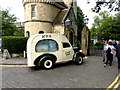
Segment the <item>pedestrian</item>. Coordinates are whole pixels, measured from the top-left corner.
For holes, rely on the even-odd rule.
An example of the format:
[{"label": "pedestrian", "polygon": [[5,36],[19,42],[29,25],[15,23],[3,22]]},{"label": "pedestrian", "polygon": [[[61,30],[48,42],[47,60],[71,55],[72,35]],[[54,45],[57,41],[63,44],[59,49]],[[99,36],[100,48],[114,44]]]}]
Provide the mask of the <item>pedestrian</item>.
[{"label": "pedestrian", "polygon": [[114,47],[118,44],[117,43],[114,39],[113,41],[113,45]]},{"label": "pedestrian", "polygon": [[[115,47],[117,45],[117,41],[113,40],[113,46]],[[117,51],[115,55],[115,51],[114,53],[114,57],[117,57]]]},{"label": "pedestrian", "polygon": [[103,49],[103,61],[105,65],[105,61],[106,57],[105,59],[106,55],[105,52],[105,48],[107,45],[107,41],[105,41]]},{"label": "pedestrian", "polygon": [[106,60],[104,66],[105,68],[108,63],[109,61],[109,65],[111,69],[112,67],[113,55],[114,47],[112,41],[108,41],[108,44],[105,48],[105,54],[107,54],[107,62]]},{"label": "pedestrian", "polygon": [[116,50],[118,61],[118,67],[120,70],[120,40],[118,44],[119,45],[116,45],[114,49]]}]

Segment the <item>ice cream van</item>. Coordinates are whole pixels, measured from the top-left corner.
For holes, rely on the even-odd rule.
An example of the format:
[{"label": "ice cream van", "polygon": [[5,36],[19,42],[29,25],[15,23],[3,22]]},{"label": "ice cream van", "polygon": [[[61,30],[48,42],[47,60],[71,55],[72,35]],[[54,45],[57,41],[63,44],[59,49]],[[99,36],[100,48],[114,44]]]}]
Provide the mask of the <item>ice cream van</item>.
[{"label": "ice cream van", "polygon": [[83,63],[83,59],[84,55],[82,52],[81,53],[78,47],[72,47],[68,39],[63,35],[59,34],[54,34],[49,33],[45,34],[37,34],[32,36],[28,39],[27,46],[27,61],[28,67],[38,66],[42,66],[46,69],[50,69],[52,68],[54,64],[59,63],[67,62],[72,60],[73,61],[77,63],[75,64],[79,64],[79,65]]}]

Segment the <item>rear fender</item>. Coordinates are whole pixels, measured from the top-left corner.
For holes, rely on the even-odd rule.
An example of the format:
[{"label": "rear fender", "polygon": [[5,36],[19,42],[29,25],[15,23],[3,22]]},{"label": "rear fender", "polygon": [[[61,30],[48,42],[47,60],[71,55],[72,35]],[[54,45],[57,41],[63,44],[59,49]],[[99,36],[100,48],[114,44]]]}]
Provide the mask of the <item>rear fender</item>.
[{"label": "rear fender", "polygon": [[43,54],[39,56],[35,59],[34,64],[35,65],[37,66],[39,61],[40,62],[41,62],[41,58],[45,56],[52,56],[54,60],[54,64],[57,60],[57,57],[55,55],[47,53],[48,54]]}]

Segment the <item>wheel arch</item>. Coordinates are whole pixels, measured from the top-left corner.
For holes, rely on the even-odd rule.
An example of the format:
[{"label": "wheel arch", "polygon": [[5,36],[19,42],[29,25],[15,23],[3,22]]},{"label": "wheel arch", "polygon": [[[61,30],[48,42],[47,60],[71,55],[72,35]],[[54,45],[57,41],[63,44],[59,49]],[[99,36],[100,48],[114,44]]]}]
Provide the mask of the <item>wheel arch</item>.
[{"label": "wheel arch", "polygon": [[81,52],[76,52],[73,57],[73,61],[75,61],[75,60],[78,55],[82,57],[82,58],[86,56]]},{"label": "wheel arch", "polygon": [[54,54],[46,53],[47,54],[43,54],[39,56],[35,59],[34,64],[35,65],[37,66],[39,61],[41,62],[41,60],[40,59],[45,56],[52,56],[54,60],[54,64],[57,60],[57,58]]}]

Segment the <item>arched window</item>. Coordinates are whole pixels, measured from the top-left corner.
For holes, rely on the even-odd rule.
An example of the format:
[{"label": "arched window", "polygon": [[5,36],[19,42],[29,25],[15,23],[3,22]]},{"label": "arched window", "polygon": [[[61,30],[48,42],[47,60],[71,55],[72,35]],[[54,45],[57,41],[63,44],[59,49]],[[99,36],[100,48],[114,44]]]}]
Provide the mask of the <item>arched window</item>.
[{"label": "arched window", "polygon": [[39,31],[39,34],[43,34],[45,32],[43,31]]},{"label": "arched window", "polygon": [[26,33],[26,37],[30,37],[30,32],[28,30]]}]

